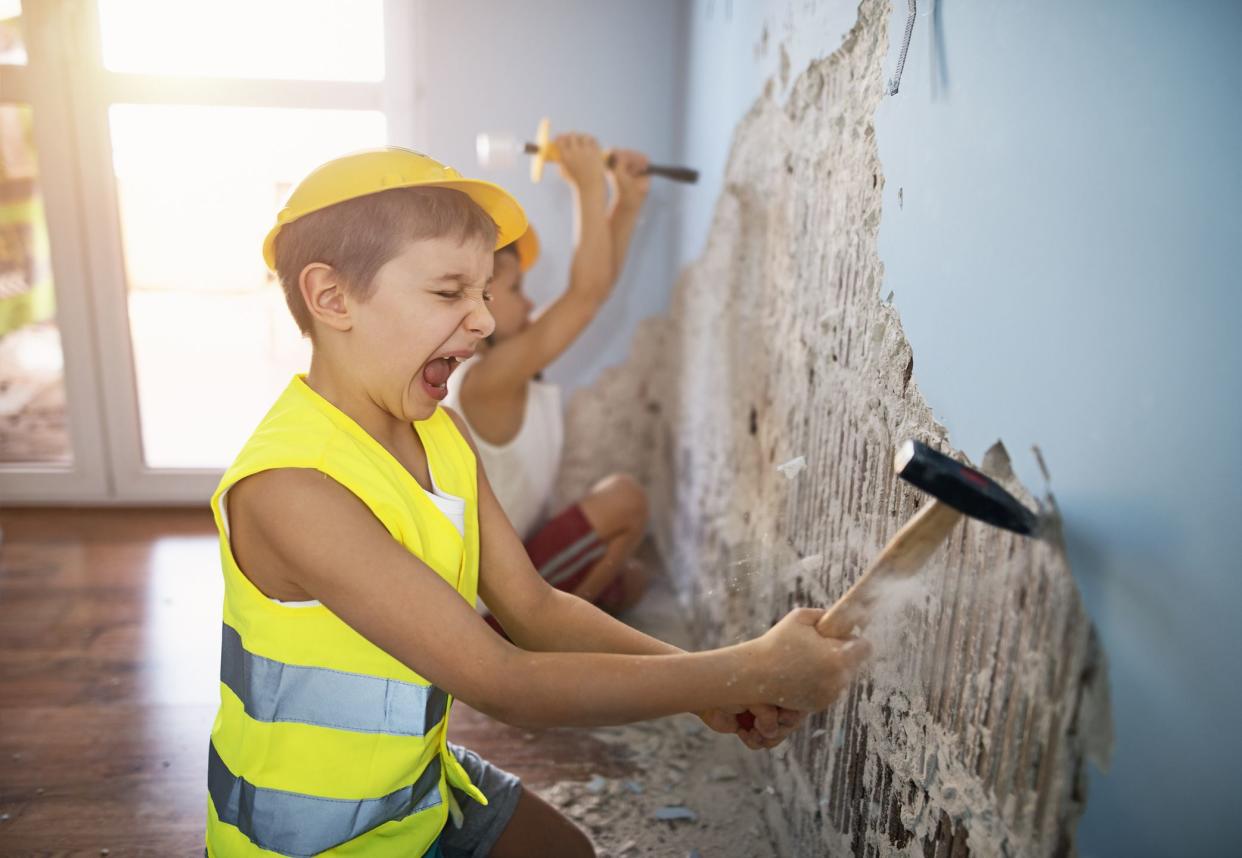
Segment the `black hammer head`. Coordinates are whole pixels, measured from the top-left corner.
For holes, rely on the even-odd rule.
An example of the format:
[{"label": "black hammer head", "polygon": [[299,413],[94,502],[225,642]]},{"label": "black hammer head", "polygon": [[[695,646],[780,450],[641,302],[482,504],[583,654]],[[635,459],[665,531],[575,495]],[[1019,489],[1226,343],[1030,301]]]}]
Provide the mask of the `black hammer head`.
[{"label": "black hammer head", "polygon": [[1033,535],[1038,529],[1039,517],[994,481],[978,471],[954,460],[918,441],[908,440],[898,450],[894,460],[894,469],[898,476],[944,503],[973,518],[1026,535]]}]

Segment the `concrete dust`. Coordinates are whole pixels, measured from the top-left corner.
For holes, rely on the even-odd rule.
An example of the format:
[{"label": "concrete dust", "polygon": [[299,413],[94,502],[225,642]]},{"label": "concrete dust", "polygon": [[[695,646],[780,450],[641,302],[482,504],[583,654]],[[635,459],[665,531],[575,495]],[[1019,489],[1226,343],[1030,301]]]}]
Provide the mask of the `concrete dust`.
[{"label": "concrete dust", "polygon": [[931,585],[930,579],[936,570],[925,570],[924,574],[919,574],[906,578],[891,578],[875,584],[872,589],[874,601],[866,628],[859,633],[872,644],[873,652],[870,669],[873,674],[891,663],[899,663],[912,645],[917,645],[917,631],[938,605],[938,598]]}]

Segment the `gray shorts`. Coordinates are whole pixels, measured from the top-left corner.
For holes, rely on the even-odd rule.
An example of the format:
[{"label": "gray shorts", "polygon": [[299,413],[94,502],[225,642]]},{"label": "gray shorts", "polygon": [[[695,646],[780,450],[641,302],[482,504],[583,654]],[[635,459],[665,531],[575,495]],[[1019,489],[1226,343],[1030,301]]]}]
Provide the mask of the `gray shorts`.
[{"label": "gray shorts", "polygon": [[458,829],[450,818],[443,831],[439,845],[444,858],[486,858],[512,817],[522,790],[521,783],[516,776],[491,764],[469,749],[451,743],[447,746],[464,768],[471,780],[489,800],[486,807],[454,787],[454,795],[463,813],[463,825]]}]

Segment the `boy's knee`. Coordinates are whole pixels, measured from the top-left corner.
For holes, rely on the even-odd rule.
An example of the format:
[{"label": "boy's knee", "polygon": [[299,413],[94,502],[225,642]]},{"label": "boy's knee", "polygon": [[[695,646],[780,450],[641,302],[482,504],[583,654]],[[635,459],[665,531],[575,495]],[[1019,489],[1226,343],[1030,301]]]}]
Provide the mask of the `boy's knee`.
[{"label": "boy's knee", "polygon": [[617,494],[626,511],[627,517],[634,525],[642,527],[646,525],[649,512],[649,506],[647,494],[640,483],[631,475],[622,473],[614,475],[609,478],[612,482],[611,490]]}]

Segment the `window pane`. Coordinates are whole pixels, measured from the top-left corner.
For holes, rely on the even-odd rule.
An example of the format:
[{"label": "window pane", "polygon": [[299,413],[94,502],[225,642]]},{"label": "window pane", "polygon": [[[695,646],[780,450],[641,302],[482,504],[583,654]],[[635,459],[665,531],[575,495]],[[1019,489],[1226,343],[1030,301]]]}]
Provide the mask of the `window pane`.
[{"label": "window pane", "polygon": [[69,464],[72,457],[68,433],[62,352],[59,332],[55,322],[55,304],[47,233],[32,135],[32,112],[26,105],[0,104],[0,463]]},{"label": "window pane", "polygon": [[168,0],[100,0],[99,7],[104,65],[115,72],[230,78],[342,81],[381,81],[384,76],[383,0],[214,0],[210,2],[172,2]]},{"label": "window pane", "polygon": [[0,0],[0,65],[25,65],[27,61],[24,39],[21,23],[21,0]]},{"label": "window pane", "polygon": [[110,120],[128,282],[129,308],[145,460],[150,467],[226,467],[294,372],[308,369],[309,349],[288,312],[281,289],[262,261],[261,243],[289,189],[314,166],[340,154],[386,143],[386,121],[381,112],[145,105],[113,105]]}]

